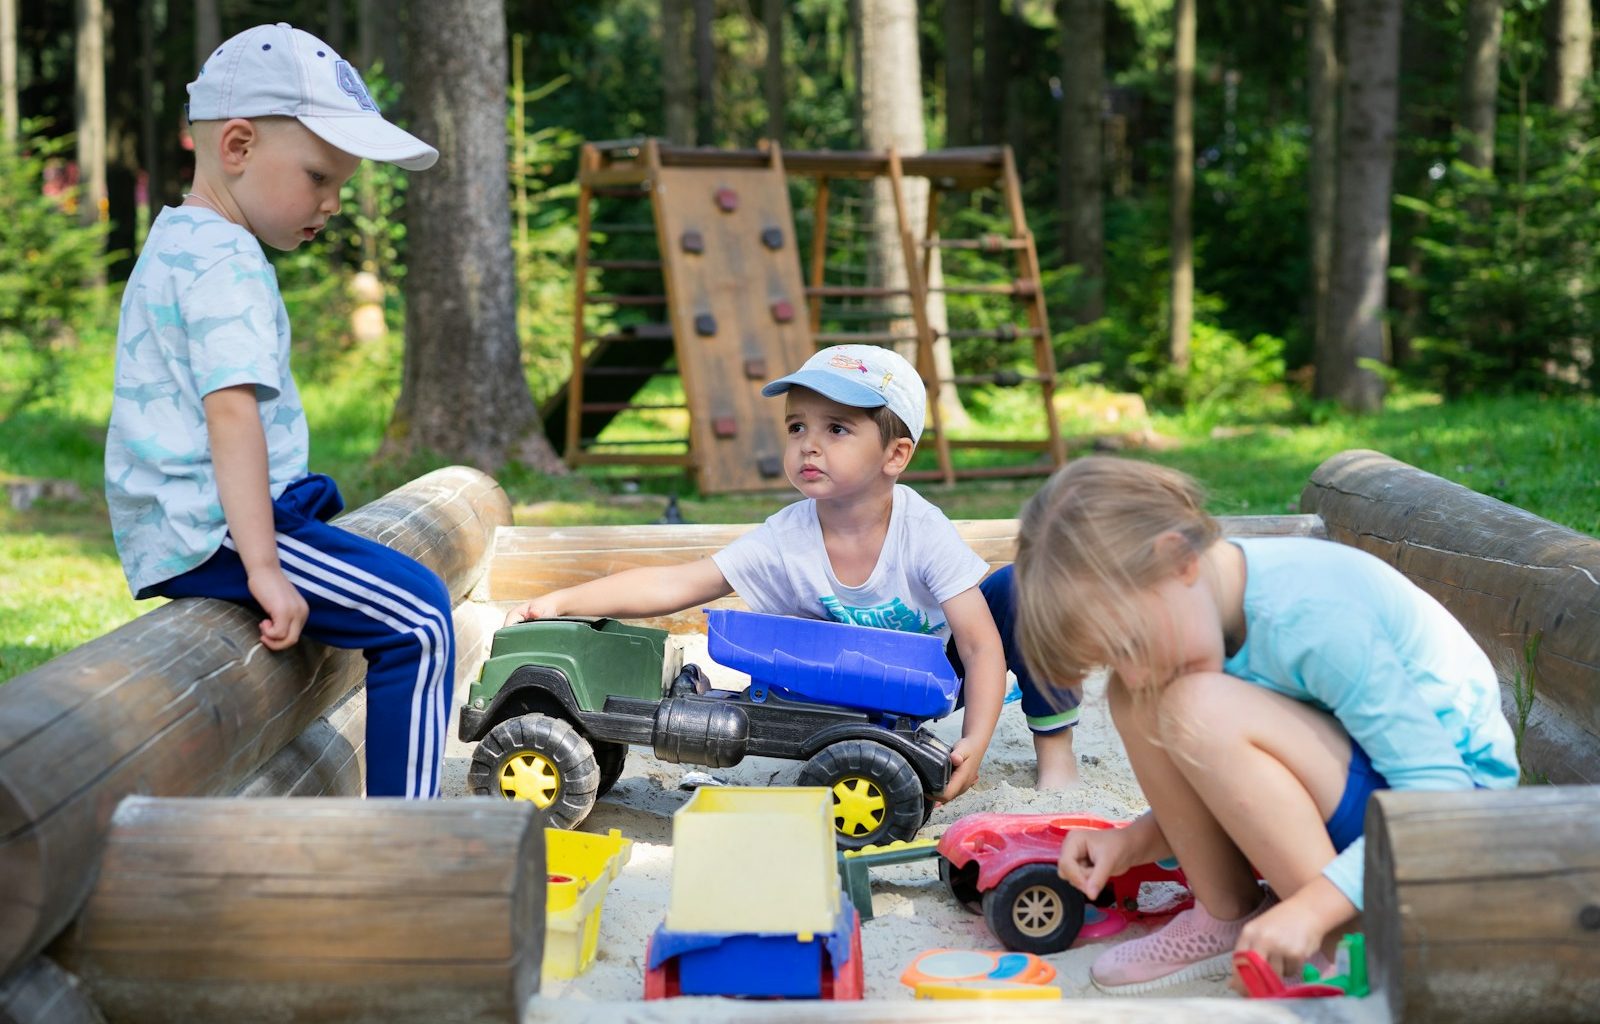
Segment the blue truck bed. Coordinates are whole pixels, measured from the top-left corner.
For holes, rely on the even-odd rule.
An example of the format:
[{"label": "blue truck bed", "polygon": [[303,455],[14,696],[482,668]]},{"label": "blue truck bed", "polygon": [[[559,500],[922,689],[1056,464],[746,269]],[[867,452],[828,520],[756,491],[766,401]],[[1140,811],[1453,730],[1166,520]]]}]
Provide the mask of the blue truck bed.
[{"label": "blue truck bed", "polygon": [[810,619],[722,609],[707,609],[709,654],[717,663],[751,675],[751,700],[762,701],[768,692],[780,696],[924,720],[943,718],[954,710],[961,683],[945,653],[945,643],[935,636]]}]

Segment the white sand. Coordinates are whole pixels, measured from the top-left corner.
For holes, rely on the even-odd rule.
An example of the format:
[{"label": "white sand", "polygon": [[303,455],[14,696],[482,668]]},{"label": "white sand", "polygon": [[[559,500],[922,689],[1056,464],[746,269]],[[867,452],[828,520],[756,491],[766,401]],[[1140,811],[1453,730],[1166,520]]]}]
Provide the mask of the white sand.
[{"label": "white sand", "polygon": [[[672,815],[692,794],[679,784],[686,773],[707,768],[664,763],[638,747],[630,749],[624,774],[611,793],[600,802],[582,828],[600,833],[615,827],[634,842],[631,860],[605,899],[597,957],[589,970],[573,980],[547,980],[530,1016],[543,1020],[615,1017],[600,1005],[641,999],[646,942],[666,913],[672,863]],[[1133,817],[1146,807],[1106,711],[1100,688],[1091,683],[1074,740],[1082,783],[1069,793],[1036,792],[1032,743],[1019,706],[1007,703],[975,787],[956,801],[937,810],[920,835],[934,838],[959,817],[976,812],[1087,813],[1114,819]],[[899,975],[920,951],[935,948],[1000,949],[982,919],[961,909],[938,878],[933,860],[872,870],[875,917],[862,923],[867,1000],[911,1000],[912,991],[898,982]],[[1064,998],[1100,995],[1089,982],[1088,967],[1105,942],[1081,946],[1049,957]],[[797,762],[752,757],[731,768],[710,771],[722,783],[742,785],[792,784],[799,767]],[[739,689],[748,679],[714,664],[705,656],[704,637],[682,637],[686,659],[704,666],[717,686]],[[447,752],[445,795],[462,796],[472,748],[455,743]],[[1164,990],[1163,996],[1223,995],[1227,990],[1223,983],[1203,983]],[[960,712],[936,725],[934,730],[951,743],[960,735]],[[1135,925],[1108,943],[1143,934],[1146,929]],[[732,856],[728,870],[760,870],[760,865],[742,865]]]}]

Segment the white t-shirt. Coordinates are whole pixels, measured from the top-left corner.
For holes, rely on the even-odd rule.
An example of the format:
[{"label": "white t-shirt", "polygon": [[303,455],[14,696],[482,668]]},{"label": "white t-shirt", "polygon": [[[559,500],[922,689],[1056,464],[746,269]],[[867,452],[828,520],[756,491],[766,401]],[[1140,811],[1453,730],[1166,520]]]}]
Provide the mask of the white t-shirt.
[{"label": "white t-shirt", "polygon": [[906,485],[895,485],[888,531],[876,565],[864,584],[852,587],[840,583],[831,570],[813,498],[789,505],[711,557],[728,581],[754,612],[821,619],[933,635],[949,640],[950,631],[941,607],[944,602],[977,585],[988,572],[988,564],[961,539],[952,523],[940,510]]},{"label": "white t-shirt", "polygon": [[206,208],[164,208],[152,226],[123,295],[115,363],[115,388],[105,453],[106,493],[115,543],[133,594],[199,566],[221,547],[227,528],[217,488],[203,406],[205,395],[230,386],[254,384],[267,450],[270,494],[275,498],[308,471],[308,429],[289,366],[290,330],[274,271],[254,236]]}]

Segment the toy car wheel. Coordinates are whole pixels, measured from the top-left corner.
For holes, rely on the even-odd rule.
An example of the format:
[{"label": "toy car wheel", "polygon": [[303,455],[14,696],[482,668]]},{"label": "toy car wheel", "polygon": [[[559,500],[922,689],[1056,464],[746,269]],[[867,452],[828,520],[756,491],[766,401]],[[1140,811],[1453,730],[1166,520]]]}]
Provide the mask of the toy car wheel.
[{"label": "toy car wheel", "polygon": [[968,912],[975,914],[983,914],[982,895],[978,887],[979,866],[976,859],[959,868],[955,867],[950,860],[941,856],[938,862],[939,877],[949,888],[957,903]]},{"label": "toy car wheel", "polygon": [[581,823],[593,809],[601,776],[592,746],[576,729],[564,720],[535,713],[512,718],[495,726],[475,750],[469,774],[469,787],[474,794],[530,801],[546,813],[549,826],[570,829]]},{"label": "toy car wheel", "polygon": [[858,849],[864,846],[913,839],[923,820],[923,798],[921,781],[904,756],[882,744],[866,740],[844,740],[822,749],[803,765],[796,783],[801,786],[822,786],[832,791],[836,843],[842,849]]},{"label": "toy car wheel", "polygon": [[1071,945],[1082,926],[1085,900],[1082,894],[1060,877],[1054,864],[1035,863],[1024,865],[1010,872],[994,888],[983,894],[982,905],[986,923],[999,941],[1010,950],[1043,955],[1063,951]]},{"label": "toy car wheel", "polygon": [[623,772],[627,753],[627,745],[608,741],[594,741],[592,744],[599,772],[599,782],[596,794],[597,798],[605,796],[613,787]]}]

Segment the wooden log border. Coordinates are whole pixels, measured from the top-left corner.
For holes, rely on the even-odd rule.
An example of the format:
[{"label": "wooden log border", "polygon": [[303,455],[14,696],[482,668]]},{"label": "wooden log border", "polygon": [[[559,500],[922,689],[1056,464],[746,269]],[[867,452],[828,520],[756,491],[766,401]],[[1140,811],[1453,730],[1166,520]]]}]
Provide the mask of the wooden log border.
[{"label": "wooden log border", "polygon": [[[518,601],[634,567],[684,564],[713,554],[756,526],[752,524],[674,525],[569,527],[516,527],[497,531],[489,568],[473,597],[488,602]],[[995,569],[1014,559],[1018,521],[1013,519],[955,521],[959,535]],[[1321,520],[1309,515],[1219,516],[1224,533],[1235,536],[1324,536]],[[705,616],[696,609],[639,622],[680,633],[705,632]],[[711,607],[745,608],[736,595],[714,603]]]},{"label": "wooden log border", "polygon": [[1421,792],[1384,790],[1374,794],[1366,813],[1365,921],[1372,981],[1396,1021],[1449,1024],[1525,1021],[1560,1024],[1595,1021],[1600,1010],[1600,786],[1537,787],[1502,791]]},{"label": "wooden log border", "polygon": [[[1600,783],[1600,540],[1545,520],[1526,511],[1369,450],[1350,450],[1329,458],[1316,469],[1302,495],[1301,509],[1321,516],[1330,538],[1371,552],[1401,570],[1454,614],[1488,653],[1505,685],[1524,669],[1524,646],[1535,635],[1540,638],[1534,673],[1536,699],[1523,738],[1523,768],[1554,782]],[[1503,687],[1508,719],[1518,722],[1509,684]]]},{"label": "wooden log border", "polygon": [[523,1008],[540,987],[546,884],[543,817],[530,803],[485,800],[128,798],[119,805],[109,827],[96,881],[81,913],[50,950],[78,978],[108,1019],[153,1024],[230,1020],[328,1021],[343,1024],[520,1024]]},{"label": "wooden log border", "polygon": [[[169,603],[0,687],[0,978],[33,956],[71,919],[88,891],[105,828],[118,801],[130,794],[174,796],[228,794],[357,684],[365,670],[359,652],[336,652],[308,642],[278,655],[259,647],[256,616],[220,600]],[[457,602],[480,577],[495,529],[510,524],[510,502],[495,480],[474,469],[454,467],[432,472],[339,519],[339,526],[386,543],[438,571]]]}]

